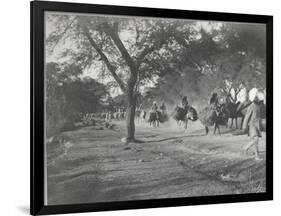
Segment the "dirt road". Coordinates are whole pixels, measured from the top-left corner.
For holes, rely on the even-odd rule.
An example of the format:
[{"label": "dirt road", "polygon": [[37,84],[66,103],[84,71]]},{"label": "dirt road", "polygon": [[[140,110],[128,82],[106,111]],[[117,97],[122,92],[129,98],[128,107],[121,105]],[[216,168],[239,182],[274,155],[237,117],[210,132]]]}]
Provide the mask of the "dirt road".
[{"label": "dirt road", "polygon": [[[63,138],[61,142],[51,146],[47,146],[48,158],[48,191],[48,204],[62,204],[96,202],[132,200],[211,195],[257,192],[263,192],[265,188],[265,159],[257,162],[250,157],[242,154],[241,147],[250,140],[246,135],[238,136],[233,136],[230,129],[222,129],[222,136],[204,135],[204,131],[199,122],[189,124],[187,131],[170,124],[160,125],[160,128],[151,128],[147,123],[136,124],[137,138],[141,142],[126,145],[120,141],[124,134],[124,123],[116,122],[117,126],[113,130],[105,129],[101,130],[95,127],[85,127],[75,131],[65,132],[61,134]],[[264,133],[259,146],[261,152],[265,156],[265,135]]]}]

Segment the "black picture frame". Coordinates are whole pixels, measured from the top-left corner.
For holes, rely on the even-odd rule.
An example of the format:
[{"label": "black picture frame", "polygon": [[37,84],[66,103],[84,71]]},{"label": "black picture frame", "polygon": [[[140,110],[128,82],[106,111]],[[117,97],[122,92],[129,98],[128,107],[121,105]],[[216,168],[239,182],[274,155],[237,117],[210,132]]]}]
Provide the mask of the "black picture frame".
[{"label": "black picture frame", "polygon": [[[30,136],[31,140],[30,147],[30,214],[36,215],[83,212],[146,208],[165,207],[193,205],[242,202],[254,201],[273,200],[273,16],[226,13],[192,11],[165,9],[143,8],[134,7],[112,6],[99,5],[40,1],[35,1],[31,3],[31,24],[30,32],[31,38],[31,105],[31,127]],[[78,12],[81,13],[94,13],[116,15],[170,18],[175,18],[199,20],[206,20],[225,21],[255,23],[261,23],[266,24],[266,40],[267,52],[266,50],[267,71],[266,84],[268,93],[266,94],[267,108],[266,165],[266,192],[253,194],[222,195],[216,196],[198,197],[175,198],[152,200],[141,200],[118,202],[99,203],[87,204],[60,205],[48,206],[44,205],[44,11]]]}]

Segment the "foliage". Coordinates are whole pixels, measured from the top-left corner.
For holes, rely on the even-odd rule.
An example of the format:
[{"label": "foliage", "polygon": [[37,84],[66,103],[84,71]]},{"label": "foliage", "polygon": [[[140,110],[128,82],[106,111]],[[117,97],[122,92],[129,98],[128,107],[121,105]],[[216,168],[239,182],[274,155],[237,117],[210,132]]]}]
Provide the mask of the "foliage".
[{"label": "foliage", "polygon": [[208,98],[212,92],[217,92],[219,95],[224,96],[231,94],[234,103],[241,90],[245,88],[248,90],[254,87],[261,88],[265,88],[266,73],[265,66],[266,65],[264,53],[265,53],[265,36],[264,27],[256,25],[244,26],[232,24],[225,24],[218,28],[214,27],[207,31],[202,29],[197,33],[200,35],[197,39],[193,39],[187,43],[183,42],[182,45],[187,49],[181,49],[180,58],[176,64],[173,64],[173,68],[166,73],[161,74],[156,85],[147,92],[146,96],[146,100],[150,102],[154,100],[162,101],[163,100],[171,104],[178,104],[183,96],[187,95],[190,102],[200,106],[207,103]]},{"label": "foliage", "polygon": [[[69,65],[66,66],[51,62],[46,65],[46,117],[47,137],[51,136],[59,131],[73,128],[73,124],[79,120],[86,113],[90,113],[100,111],[102,108],[102,102],[108,93],[105,86],[88,77],[82,78],[77,77],[81,71],[77,67]],[[72,77],[67,75],[72,74]]]}]

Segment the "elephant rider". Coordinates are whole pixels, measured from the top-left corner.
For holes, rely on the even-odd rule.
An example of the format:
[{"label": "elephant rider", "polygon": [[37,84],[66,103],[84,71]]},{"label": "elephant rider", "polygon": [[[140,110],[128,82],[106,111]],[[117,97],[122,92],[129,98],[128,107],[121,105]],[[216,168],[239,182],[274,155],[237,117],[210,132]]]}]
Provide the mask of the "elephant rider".
[{"label": "elephant rider", "polygon": [[250,102],[251,104],[251,101],[249,99],[249,95],[246,91],[246,95],[245,93],[244,97],[242,101],[240,99],[240,102],[236,109],[238,112],[245,107],[249,105]]},{"label": "elephant rider", "polygon": [[186,112],[187,113],[186,116],[187,120],[189,117],[188,118],[189,115],[189,110],[191,107],[188,102],[187,97],[188,96],[184,96],[182,99],[182,106],[183,108]]},{"label": "elephant rider", "polygon": [[158,111],[158,109],[157,102],[155,101],[153,101],[153,104],[151,108],[151,112],[154,113]]},{"label": "elephant rider", "polygon": [[262,102],[260,99],[260,92],[257,92],[254,97],[253,99],[253,103],[248,107],[243,123],[243,129],[245,132],[248,128],[249,129],[249,133],[248,134],[251,138],[251,140],[248,144],[243,147],[243,151],[244,150],[246,154],[247,152],[250,148],[254,146],[255,156],[256,161],[261,159],[259,155],[258,146],[259,139],[261,136],[260,124],[261,122],[261,112],[260,105]]},{"label": "elephant rider", "polygon": [[188,100],[187,101],[187,96],[184,96],[182,99],[182,106],[186,111],[189,107]]},{"label": "elephant rider", "polygon": [[228,94],[225,99],[225,101],[228,105],[228,103],[232,103],[232,98],[230,94]]},{"label": "elephant rider", "polygon": [[159,117],[158,114],[158,109],[157,102],[155,101],[153,101],[153,104],[151,108],[151,112],[149,113],[155,113],[157,118]]},{"label": "elephant rider", "polygon": [[212,109],[217,110],[217,109],[219,106],[219,99],[217,93],[215,93],[217,92],[213,93],[209,101],[209,103]]}]

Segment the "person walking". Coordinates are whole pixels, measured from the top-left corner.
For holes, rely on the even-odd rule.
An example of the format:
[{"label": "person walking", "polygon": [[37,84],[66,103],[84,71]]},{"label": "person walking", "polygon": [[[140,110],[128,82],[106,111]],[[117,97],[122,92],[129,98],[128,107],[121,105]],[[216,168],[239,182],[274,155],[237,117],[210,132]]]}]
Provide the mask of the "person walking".
[{"label": "person walking", "polygon": [[212,109],[213,108],[215,111],[216,109],[219,104],[219,100],[218,96],[216,92],[214,92],[211,97],[209,101],[209,103]]},{"label": "person walking", "polygon": [[243,149],[247,155],[249,149],[254,146],[255,158],[257,160],[261,160],[259,153],[258,145],[261,134],[260,126],[261,120],[261,112],[260,105],[261,101],[259,99],[259,93],[258,91],[254,97],[252,104],[248,107],[243,123],[243,130],[246,132],[248,128],[248,134],[251,138],[251,141],[243,147]]}]

